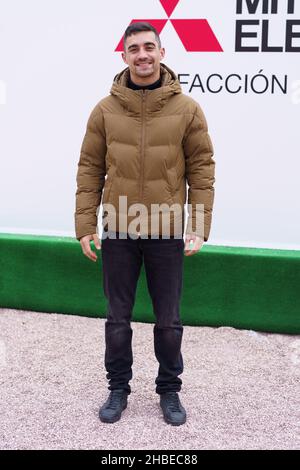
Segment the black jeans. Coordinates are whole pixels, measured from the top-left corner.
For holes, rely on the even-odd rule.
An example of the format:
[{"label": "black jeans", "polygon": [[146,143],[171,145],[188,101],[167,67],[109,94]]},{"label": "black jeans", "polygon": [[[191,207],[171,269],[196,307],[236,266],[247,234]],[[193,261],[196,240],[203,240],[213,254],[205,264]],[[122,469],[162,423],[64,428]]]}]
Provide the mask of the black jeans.
[{"label": "black jeans", "polygon": [[155,239],[147,238],[125,239],[119,238],[117,233],[117,239],[102,237],[102,248],[101,252],[103,268],[103,283],[104,293],[108,301],[107,318],[105,324],[105,339],[106,345],[104,362],[107,373],[106,377],[109,381],[108,390],[122,388],[131,393],[129,382],[132,377],[132,333],[131,322],[137,284],[143,260],[144,262],[148,288],[151,298],[156,321],[153,329],[154,335],[154,351],[159,364],[158,374],[156,380],[156,392],[160,394],[169,391],[180,391],[182,380],[178,377],[183,371],[183,360],[181,352],[183,329],[180,318],[180,302],[183,280],[183,269],[184,243],[183,238],[159,238]]}]

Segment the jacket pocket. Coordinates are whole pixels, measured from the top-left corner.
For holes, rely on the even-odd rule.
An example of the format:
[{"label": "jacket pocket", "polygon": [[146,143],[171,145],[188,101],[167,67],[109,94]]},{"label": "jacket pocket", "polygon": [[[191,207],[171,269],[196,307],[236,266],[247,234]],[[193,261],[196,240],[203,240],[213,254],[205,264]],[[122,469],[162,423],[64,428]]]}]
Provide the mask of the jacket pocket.
[{"label": "jacket pocket", "polygon": [[116,168],[113,168],[110,174],[108,174],[106,181],[106,183],[104,187],[104,191],[103,195],[102,204],[107,203],[109,202],[109,198],[111,191],[112,186],[116,170]]},{"label": "jacket pocket", "polygon": [[174,198],[178,185],[178,176],[177,171],[175,167],[174,167],[170,169],[167,169],[166,174],[167,172],[167,183],[169,190],[173,203],[174,203]]}]

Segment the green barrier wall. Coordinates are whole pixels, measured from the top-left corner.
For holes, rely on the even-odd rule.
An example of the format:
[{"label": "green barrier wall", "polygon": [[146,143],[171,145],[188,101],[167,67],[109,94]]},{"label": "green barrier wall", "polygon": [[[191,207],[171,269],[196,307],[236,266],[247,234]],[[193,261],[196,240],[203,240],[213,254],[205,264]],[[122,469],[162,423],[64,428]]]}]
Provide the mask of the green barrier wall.
[{"label": "green barrier wall", "polygon": [[[186,325],[229,326],[248,329],[295,334],[300,334],[300,251],[214,246],[204,245],[200,252],[190,257],[185,257],[184,268],[184,286],[181,307],[182,322]],[[82,254],[80,245],[76,238],[8,234],[0,234],[0,306],[17,309],[80,315],[95,317],[105,317],[106,303],[102,287],[102,278],[101,255],[96,264],[89,260]],[[133,321],[154,322],[151,302],[147,288],[145,273],[143,268],[139,282],[133,316]]]}]

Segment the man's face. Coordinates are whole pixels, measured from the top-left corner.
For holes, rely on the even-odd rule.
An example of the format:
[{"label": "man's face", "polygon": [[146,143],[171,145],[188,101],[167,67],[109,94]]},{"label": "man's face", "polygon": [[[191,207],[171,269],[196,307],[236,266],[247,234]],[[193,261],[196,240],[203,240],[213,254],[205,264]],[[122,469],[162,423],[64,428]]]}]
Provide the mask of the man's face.
[{"label": "man's face", "polygon": [[136,83],[151,83],[159,79],[160,71],[160,62],[163,58],[165,54],[164,48],[160,49],[156,40],[154,32],[150,31],[145,31],[134,34],[128,37],[126,41],[126,48],[122,55],[124,62],[129,66],[131,79]]}]

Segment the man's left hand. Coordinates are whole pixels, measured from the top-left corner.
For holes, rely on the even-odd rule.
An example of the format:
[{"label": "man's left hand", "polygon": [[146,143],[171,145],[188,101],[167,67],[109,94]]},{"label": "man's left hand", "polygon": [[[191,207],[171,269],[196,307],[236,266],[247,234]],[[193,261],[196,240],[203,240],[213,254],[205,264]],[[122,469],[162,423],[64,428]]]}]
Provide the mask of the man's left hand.
[{"label": "man's left hand", "polygon": [[196,254],[201,248],[204,242],[204,239],[199,237],[199,236],[188,234],[186,234],[185,239],[184,255],[189,256]]}]

